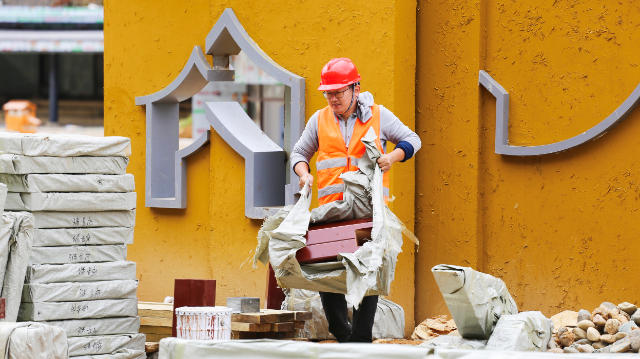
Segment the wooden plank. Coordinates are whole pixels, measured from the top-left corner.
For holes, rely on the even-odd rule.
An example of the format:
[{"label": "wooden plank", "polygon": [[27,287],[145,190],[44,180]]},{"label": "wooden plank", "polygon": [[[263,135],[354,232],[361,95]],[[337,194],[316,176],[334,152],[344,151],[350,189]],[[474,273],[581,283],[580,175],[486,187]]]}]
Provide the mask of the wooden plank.
[{"label": "wooden plank", "polygon": [[172,310],[173,308],[173,304],[171,303],[154,302],[138,301],[138,304],[141,305],[149,307],[157,307],[162,309],[160,310]]},{"label": "wooden plank", "polygon": [[278,323],[273,323],[272,322],[270,331],[273,332],[286,332],[293,331],[295,328],[295,323],[293,322],[280,322]]},{"label": "wooden plank", "polygon": [[232,314],[231,322],[235,322],[252,323],[261,324],[278,322],[278,314],[274,313],[272,314],[266,313],[260,312],[262,313],[242,313]]},{"label": "wooden plank", "polygon": [[166,318],[144,317],[140,317],[141,325],[148,326],[167,327],[171,327],[172,325],[172,319],[170,318]]},{"label": "wooden plank", "polygon": [[305,322],[303,321],[298,321],[294,322],[294,328],[297,329],[304,329],[305,326]]},{"label": "wooden plank", "polygon": [[162,339],[169,337],[171,337],[171,334],[145,334],[146,336],[146,341],[149,342],[158,342]]},{"label": "wooden plank", "polygon": [[236,331],[232,331],[231,339],[256,339],[259,333],[255,332],[248,332]]},{"label": "wooden plank", "polygon": [[314,317],[313,316],[312,312],[308,311],[295,311],[295,321],[303,321],[310,320]]},{"label": "wooden plank", "polygon": [[159,343],[157,342],[145,342],[145,352],[148,353],[155,352],[159,351]]},{"label": "wooden plank", "polygon": [[264,324],[246,323],[236,322],[232,322],[231,325],[231,330],[233,331],[250,332],[266,332],[270,330],[271,330],[271,324],[268,323]]},{"label": "wooden plank", "polygon": [[172,335],[176,338],[176,322],[175,309],[186,306],[191,307],[199,307],[206,306],[211,307],[215,306],[216,286],[216,280],[194,279],[175,279],[174,290],[173,317]]},{"label": "wooden plank", "polygon": [[169,318],[170,320],[173,316],[173,314],[172,310],[167,311],[163,310],[156,310],[140,309],[139,307],[138,312],[138,316],[143,317],[165,318]]},{"label": "wooden plank", "polygon": [[276,320],[271,323],[278,322],[291,322],[295,320],[295,313],[292,311],[275,310],[267,309],[262,309],[261,312],[262,313],[274,314],[277,315],[277,320]]},{"label": "wooden plank", "polygon": [[139,331],[139,333],[150,334],[166,334],[170,335],[172,334],[171,327],[170,325],[166,326],[159,326],[141,325]]}]

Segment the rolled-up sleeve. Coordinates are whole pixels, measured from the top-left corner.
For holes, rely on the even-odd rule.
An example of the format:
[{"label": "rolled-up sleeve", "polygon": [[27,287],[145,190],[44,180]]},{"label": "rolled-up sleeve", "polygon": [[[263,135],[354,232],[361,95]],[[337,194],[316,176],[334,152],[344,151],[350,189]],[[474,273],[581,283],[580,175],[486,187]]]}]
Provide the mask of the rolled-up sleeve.
[{"label": "rolled-up sleeve", "polygon": [[300,138],[292,150],[290,158],[293,168],[295,168],[296,164],[300,162],[306,162],[308,166],[311,159],[318,150],[319,146],[318,135],[318,119],[319,113],[315,112],[311,117],[307,123],[303,132]]},{"label": "rolled-up sleeve", "polygon": [[421,141],[417,134],[404,124],[389,110],[380,105],[380,122],[381,140],[389,141],[397,145],[402,142],[410,144],[413,148],[413,153],[410,154],[401,146],[405,152],[409,157],[404,159],[403,162],[413,156],[421,147]]}]

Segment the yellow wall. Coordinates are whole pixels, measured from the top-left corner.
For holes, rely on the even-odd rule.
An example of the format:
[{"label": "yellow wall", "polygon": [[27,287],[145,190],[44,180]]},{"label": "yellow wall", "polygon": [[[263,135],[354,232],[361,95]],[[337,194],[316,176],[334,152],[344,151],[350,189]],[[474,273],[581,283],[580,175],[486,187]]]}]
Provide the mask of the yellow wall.
[{"label": "yellow wall", "polygon": [[[188,162],[188,205],[186,210],[151,209],[144,206],[145,125],[144,108],[134,106],[134,97],[156,92],[170,83],[182,69],[194,45],[204,46],[205,37],[224,9],[231,7],[248,33],[264,51],[282,66],[306,79],[306,118],[327,104],[316,90],[321,67],[332,57],[351,57],[363,77],[363,90],[373,92],[376,101],[393,111],[410,127],[414,128],[415,40],[415,0],[378,0],[340,3],[284,1],[272,2],[241,1],[195,2],[171,1],[158,3],[138,0],[105,1],[105,134],[131,137],[134,151],[128,170],[135,175],[138,195],[135,240],[129,251],[129,259],[138,262],[139,299],[149,301],[159,301],[172,294],[174,278],[211,278],[217,280],[217,303],[224,304],[228,296],[259,296],[264,299],[266,272],[264,265],[254,270],[248,260],[252,256],[260,221],[244,218],[244,161],[217,134],[213,134],[208,151],[203,151]],[[414,290],[414,246],[406,240],[399,262],[390,299],[404,306],[407,319],[406,328],[409,334],[413,328]],[[411,230],[414,220],[414,161],[397,165],[392,174],[392,194],[398,198],[391,207]]]},{"label": "yellow wall", "polygon": [[478,87],[478,70],[485,69],[510,93],[510,145],[542,145],[566,139],[588,130],[615,110],[640,82],[637,49],[640,33],[636,31],[638,6],[629,2],[571,1],[475,1],[456,2],[420,1],[418,5],[417,52],[417,127],[425,148],[417,154],[417,234],[424,244],[416,259],[416,319],[448,312],[429,269],[436,264],[447,263],[469,266],[503,278],[521,310],[540,310],[548,316],[565,309],[591,309],[606,300],[616,303],[635,300],[640,278],[634,274],[634,255],[640,248],[637,236],[640,164],[638,160],[640,124],[640,113],[636,110],[625,121],[603,137],[587,145],[559,154],[522,158],[498,155],[494,153],[495,101],[491,95]]}]

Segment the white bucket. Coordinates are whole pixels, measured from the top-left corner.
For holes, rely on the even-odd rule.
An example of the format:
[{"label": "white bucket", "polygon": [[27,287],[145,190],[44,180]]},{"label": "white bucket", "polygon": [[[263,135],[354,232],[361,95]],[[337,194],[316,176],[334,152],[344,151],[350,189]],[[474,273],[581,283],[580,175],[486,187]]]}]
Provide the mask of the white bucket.
[{"label": "white bucket", "polygon": [[217,306],[215,307],[182,307],[176,309],[176,325],[177,337],[182,339],[199,340],[231,340],[231,319],[232,309],[227,307]]}]

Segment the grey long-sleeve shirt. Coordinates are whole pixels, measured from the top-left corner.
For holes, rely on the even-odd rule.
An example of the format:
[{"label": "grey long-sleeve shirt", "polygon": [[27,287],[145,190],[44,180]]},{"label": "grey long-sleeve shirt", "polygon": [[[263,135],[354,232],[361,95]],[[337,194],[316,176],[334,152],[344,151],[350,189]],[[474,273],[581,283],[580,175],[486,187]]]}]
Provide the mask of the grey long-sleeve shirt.
[{"label": "grey long-sleeve shirt", "polygon": [[[386,153],[386,141],[396,144],[402,141],[408,142],[413,148],[413,156],[421,147],[421,141],[417,134],[410,129],[405,125],[389,110],[380,105],[380,135],[381,145]],[[318,123],[319,111],[317,111],[309,120],[300,138],[293,148],[291,155],[291,164],[295,167],[298,162],[305,162],[308,164],[313,156],[318,150],[319,146],[318,133]],[[347,120],[346,130],[342,123],[340,127],[345,143],[349,143],[353,134],[356,119],[360,119],[361,123],[366,123],[372,117],[371,107],[374,103],[372,94],[368,92],[362,92],[358,98],[358,105],[355,112]],[[336,115],[336,122],[341,121]]]}]

